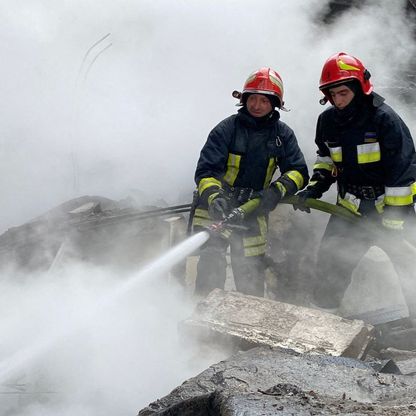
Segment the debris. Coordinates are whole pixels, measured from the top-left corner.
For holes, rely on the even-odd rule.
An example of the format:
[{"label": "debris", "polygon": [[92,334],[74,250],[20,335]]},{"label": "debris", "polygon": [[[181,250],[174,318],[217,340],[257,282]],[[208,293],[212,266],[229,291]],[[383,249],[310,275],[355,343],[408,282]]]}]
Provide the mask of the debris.
[{"label": "debris", "polygon": [[220,289],[214,289],[206,299],[199,303],[193,315],[181,323],[182,332],[213,340],[217,338],[232,340],[245,348],[262,345],[285,348],[304,353],[309,352],[358,358],[362,358],[372,338],[373,327],[357,320],[348,320],[332,314],[308,308],[242,294],[238,292],[224,291]]},{"label": "debris", "polygon": [[300,354],[279,348],[258,347],[245,352],[240,352],[226,360],[213,365],[197,376],[186,381],[175,389],[168,395],[158,400],[139,412],[139,416],[168,416],[220,415],[235,416],[239,415],[262,416],[273,416],[279,408],[286,414],[307,415],[315,414],[324,415],[363,415],[369,413],[380,416],[407,416],[414,415],[414,398],[416,394],[416,378],[385,374],[382,377],[371,368],[362,367],[363,363],[357,360],[340,357],[327,357],[318,355]]}]

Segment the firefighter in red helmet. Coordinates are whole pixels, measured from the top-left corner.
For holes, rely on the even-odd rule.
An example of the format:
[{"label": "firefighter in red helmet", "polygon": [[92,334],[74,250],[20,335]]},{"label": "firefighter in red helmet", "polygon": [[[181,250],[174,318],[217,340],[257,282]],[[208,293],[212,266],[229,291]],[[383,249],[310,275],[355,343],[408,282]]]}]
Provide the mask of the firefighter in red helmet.
[{"label": "firefighter in red helmet", "polygon": [[[222,235],[212,236],[201,250],[197,270],[195,294],[203,296],[215,288],[224,288],[226,277],[226,251],[230,246],[231,263],[236,289],[243,293],[260,296],[264,296],[264,257],[266,249],[267,218],[268,212],[274,209],[283,196],[293,194],[304,187],[309,178],[304,158],[292,129],[280,120],[279,109],[284,109],[283,92],[283,83],[278,73],[270,68],[261,68],[250,75],[246,81],[242,92],[233,91],[233,96],[239,99],[241,108],[237,113],[221,121],[210,133],[201,151],[195,172],[198,200],[193,219],[193,230],[199,231],[213,223],[221,220],[235,208],[243,204],[255,196],[261,196],[260,209],[245,219],[242,229],[225,230]],[[278,172],[277,179],[273,176]]]},{"label": "firefighter in red helmet", "polygon": [[298,194],[302,198],[319,198],[336,182],[338,191],[337,203],[361,217],[363,221],[370,221],[381,228],[383,238],[368,234],[363,227],[349,223],[338,217],[332,216],[329,220],[319,248],[313,294],[313,303],[318,306],[334,310],[338,308],[351,279],[352,272],[360,260],[372,245],[380,246],[390,257],[400,277],[411,316],[416,316],[416,285],[412,277],[414,259],[407,248],[401,245],[402,235],[410,235],[410,228],[415,216],[416,172],[416,157],[414,143],[408,127],[395,111],[384,102],[384,98],[374,92],[369,72],[360,60],[348,54],[341,52],[330,57],[323,66],[319,87],[324,96],[320,103],[330,102],[332,106],[320,114],[317,123],[315,140],[317,147],[317,157],[310,182],[306,189]]}]

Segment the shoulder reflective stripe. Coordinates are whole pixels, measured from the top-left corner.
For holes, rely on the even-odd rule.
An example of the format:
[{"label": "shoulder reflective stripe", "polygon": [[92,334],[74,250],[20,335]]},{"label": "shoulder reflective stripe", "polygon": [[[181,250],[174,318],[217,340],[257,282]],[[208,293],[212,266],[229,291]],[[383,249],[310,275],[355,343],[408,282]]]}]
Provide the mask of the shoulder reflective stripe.
[{"label": "shoulder reflective stripe", "polygon": [[342,160],[342,147],[329,147],[329,150],[331,154],[331,159],[336,162],[341,162]]},{"label": "shoulder reflective stripe", "polygon": [[396,206],[400,206],[411,205],[413,202],[412,186],[408,186],[404,187],[385,187],[385,197],[384,201],[386,205]]},{"label": "shoulder reflective stripe", "polygon": [[293,171],[289,171],[285,172],[285,175],[291,179],[296,185],[298,189],[298,190],[303,188],[304,183],[304,179],[302,174],[299,172],[295,170],[291,170]]},{"label": "shoulder reflective stripe", "polygon": [[227,170],[224,176],[224,180],[230,185],[233,185],[237,177],[239,171],[241,159],[241,155],[237,155],[230,153],[228,157],[227,166]]},{"label": "shoulder reflective stripe", "polygon": [[205,178],[201,179],[198,185],[199,196],[200,195],[208,188],[214,186],[220,188],[221,188],[221,182],[215,178],[211,177],[207,177],[209,178]]},{"label": "shoulder reflective stripe", "polygon": [[276,169],[276,165],[275,158],[269,158],[269,160],[266,175],[264,185],[263,187],[266,188],[268,187],[272,179],[274,173]]},{"label": "shoulder reflective stripe", "polygon": [[380,161],[381,157],[380,148],[380,146],[378,142],[374,143],[369,143],[358,145],[357,146],[357,153],[358,163],[361,164],[370,163]]},{"label": "shoulder reflective stripe", "polygon": [[341,198],[339,194],[338,197],[338,204],[346,208],[352,212],[358,215],[361,215],[358,211],[360,205],[361,199],[357,198],[356,196],[351,194],[347,192],[344,197],[345,198]]}]

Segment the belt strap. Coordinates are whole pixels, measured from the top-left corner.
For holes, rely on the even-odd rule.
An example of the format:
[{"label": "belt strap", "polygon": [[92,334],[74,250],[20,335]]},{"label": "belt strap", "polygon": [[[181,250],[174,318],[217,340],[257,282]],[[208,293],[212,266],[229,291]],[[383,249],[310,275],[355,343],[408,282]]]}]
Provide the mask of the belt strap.
[{"label": "belt strap", "polygon": [[361,185],[351,184],[347,184],[342,187],[346,190],[344,191],[352,194],[361,199],[368,200],[374,200],[381,195],[385,193],[384,186],[378,185]]}]

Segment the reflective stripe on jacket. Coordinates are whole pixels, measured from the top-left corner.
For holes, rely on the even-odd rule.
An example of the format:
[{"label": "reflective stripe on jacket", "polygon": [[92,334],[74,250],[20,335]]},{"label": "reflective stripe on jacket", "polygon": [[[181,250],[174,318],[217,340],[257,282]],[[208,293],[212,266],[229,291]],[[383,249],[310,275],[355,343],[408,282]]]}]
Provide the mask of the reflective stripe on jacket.
[{"label": "reflective stripe on jacket", "polygon": [[380,101],[375,106],[371,95],[368,99],[364,100],[356,116],[349,121],[341,123],[337,120],[337,110],[333,107],[329,108],[319,116],[318,121],[315,141],[318,147],[318,155],[314,168],[314,172],[310,185],[317,186],[324,193],[336,180],[339,188],[338,202],[342,205],[357,213],[360,200],[356,195],[346,194],[341,191],[351,185],[356,186],[384,188],[384,194],[380,203],[380,195],[374,195],[375,204],[380,213],[385,208],[393,208],[408,207],[413,204],[416,193],[416,157],[414,143],[410,132],[407,126],[392,108]]},{"label": "reflective stripe on jacket", "polygon": [[279,168],[281,174],[293,184],[292,194],[301,189],[307,184],[309,178],[306,164],[294,133],[286,124],[279,120],[279,113],[274,111],[269,119],[257,121],[243,107],[238,113],[227,118],[221,122],[211,131],[205,144],[201,151],[195,174],[195,179],[200,195],[206,200],[212,193],[217,192],[223,183],[230,187],[249,188],[259,192],[269,186],[275,172]]}]

